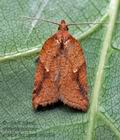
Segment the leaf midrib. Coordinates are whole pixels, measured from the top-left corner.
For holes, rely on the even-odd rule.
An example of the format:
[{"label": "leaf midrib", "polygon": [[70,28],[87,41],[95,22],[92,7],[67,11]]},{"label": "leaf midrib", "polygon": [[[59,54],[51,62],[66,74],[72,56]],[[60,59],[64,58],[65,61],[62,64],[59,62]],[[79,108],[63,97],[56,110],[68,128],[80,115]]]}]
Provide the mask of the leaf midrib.
[{"label": "leaf midrib", "polygon": [[119,0],[111,0],[109,10],[108,12],[109,16],[109,24],[108,24],[106,33],[104,42],[103,43],[103,48],[101,50],[101,55],[99,60],[98,69],[96,75],[96,79],[94,85],[93,91],[92,94],[93,94],[92,97],[90,111],[90,117],[88,125],[87,138],[85,139],[89,140],[92,140],[93,136],[93,132],[92,134],[94,128],[94,124],[96,113],[97,111],[98,113],[98,99],[100,94],[100,90],[102,82],[102,80],[104,72],[104,68],[107,58],[107,53],[109,48],[111,44],[112,34],[114,29],[115,21],[117,16],[119,3]]}]

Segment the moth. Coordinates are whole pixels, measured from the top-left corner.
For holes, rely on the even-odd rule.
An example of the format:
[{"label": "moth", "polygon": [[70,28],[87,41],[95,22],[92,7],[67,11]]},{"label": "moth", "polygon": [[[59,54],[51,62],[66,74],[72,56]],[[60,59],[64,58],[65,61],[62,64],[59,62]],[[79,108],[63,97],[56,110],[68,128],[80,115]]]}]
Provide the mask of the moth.
[{"label": "moth", "polygon": [[80,110],[86,112],[89,106],[89,102],[87,94],[88,92],[87,76],[86,67],[86,63],[83,50],[80,46],[79,41],[76,40],[68,31],[68,26],[71,24],[66,24],[65,20],[61,20],[60,24],[57,25],[59,25],[58,30],[55,34],[46,40],[38,57],[38,60],[36,68],[34,84],[34,87],[32,95],[32,105],[34,109],[37,109],[39,105],[40,106],[44,107],[48,105],[48,104],[52,104],[57,102],[60,101],[64,103],[66,105],[72,108]]}]

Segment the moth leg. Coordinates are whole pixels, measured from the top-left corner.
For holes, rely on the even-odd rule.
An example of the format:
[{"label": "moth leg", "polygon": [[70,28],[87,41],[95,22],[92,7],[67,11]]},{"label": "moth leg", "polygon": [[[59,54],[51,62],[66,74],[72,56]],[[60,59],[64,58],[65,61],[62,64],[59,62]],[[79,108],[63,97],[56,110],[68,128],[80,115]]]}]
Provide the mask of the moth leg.
[{"label": "moth leg", "polygon": [[35,59],[35,60],[36,65],[39,61],[39,57],[38,55]]},{"label": "moth leg", "polygon": [[54,103],[58,101],[58,97],[57,90],[58,90],[54,82],[53,82],[49,79],[45,79],[42,84],[41,91],[40,89],[39,93],[32,101],[33,108],[35,108],[35,109],[39,106],[47,106],[49,104]]}]

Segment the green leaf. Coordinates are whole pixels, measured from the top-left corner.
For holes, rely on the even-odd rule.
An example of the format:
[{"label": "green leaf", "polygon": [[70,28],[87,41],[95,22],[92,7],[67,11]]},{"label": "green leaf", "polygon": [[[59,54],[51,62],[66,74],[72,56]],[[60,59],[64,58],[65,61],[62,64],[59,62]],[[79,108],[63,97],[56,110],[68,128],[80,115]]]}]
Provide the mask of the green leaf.
[{"label": "green leaf", "polygon": [[[51,140],[55,139],[76,140],[116,140],[120,139],[120,38],[120,15],[119,0],[69,0],[70,1],[62,0],[8,0],[1,0],[0,3],[0,139],[4,140],[8,139],[9,140],[40,140],[45,139]],[[84,50],[87,63],[87,73],[89,88],[90,107],[87,113],[83,113],[79,111],[75,111],[63,105],[57,105],[49,109],[47,108],[37,112],[33,111],[31,105],[31,99],[34,79],[35,67],[34,61],[42,45],[47,38],[55,32],[56,32],[58,27],[55,25],[35,20],[30,20],[23,18],[25,16],[34,16],[37,18],[43,18],[58,22],[62,19],[64,19],[69,23],[90,22],[94,22],[97,24],[83,24],[74,26],[70,26],[69,32],[80,41],[81,45]]]}]

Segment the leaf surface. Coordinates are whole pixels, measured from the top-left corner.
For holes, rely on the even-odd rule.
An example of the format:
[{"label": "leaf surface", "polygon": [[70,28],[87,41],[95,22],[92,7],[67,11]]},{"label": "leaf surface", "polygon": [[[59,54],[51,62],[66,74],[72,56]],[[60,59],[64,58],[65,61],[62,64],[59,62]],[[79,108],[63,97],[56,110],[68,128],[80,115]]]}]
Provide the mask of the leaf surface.
[{"label": "leaf surface", "polygon": [[[120,38],[120,11],[119,0],[77,0],[68,0],[70,1],[62,0],[58,1],[58,0],[23,0],[1,0],[0,5],[0,139],[4,140],[8,139],[12,140],[16,139],[21,140],[39,140],[45,139],[51,140],[55,139],[76,140],[105,140],[107,139],[112,140],[120,140]],[[63,105],[57,105],[49,109],[48,108],[37,112],[33,111],[31,105],[31,99],[34,79],[35,65],[34,61],[44,42],[49,36],[56,32],[58,27],[54,25],[36,20],[30,20],[23,18],[25,16],[33,16],[36,18],[43,18],[58,22],[62,19],[65,19],[68,23],[93,22],[97,24],[83,24],[74,26],[70,26],[69,32],[80,41],[81,45],[84,50],[87,63],[87,70],[89,89],[90,107],[87,113],[83,113],[79,111],[74,111]]]}]

